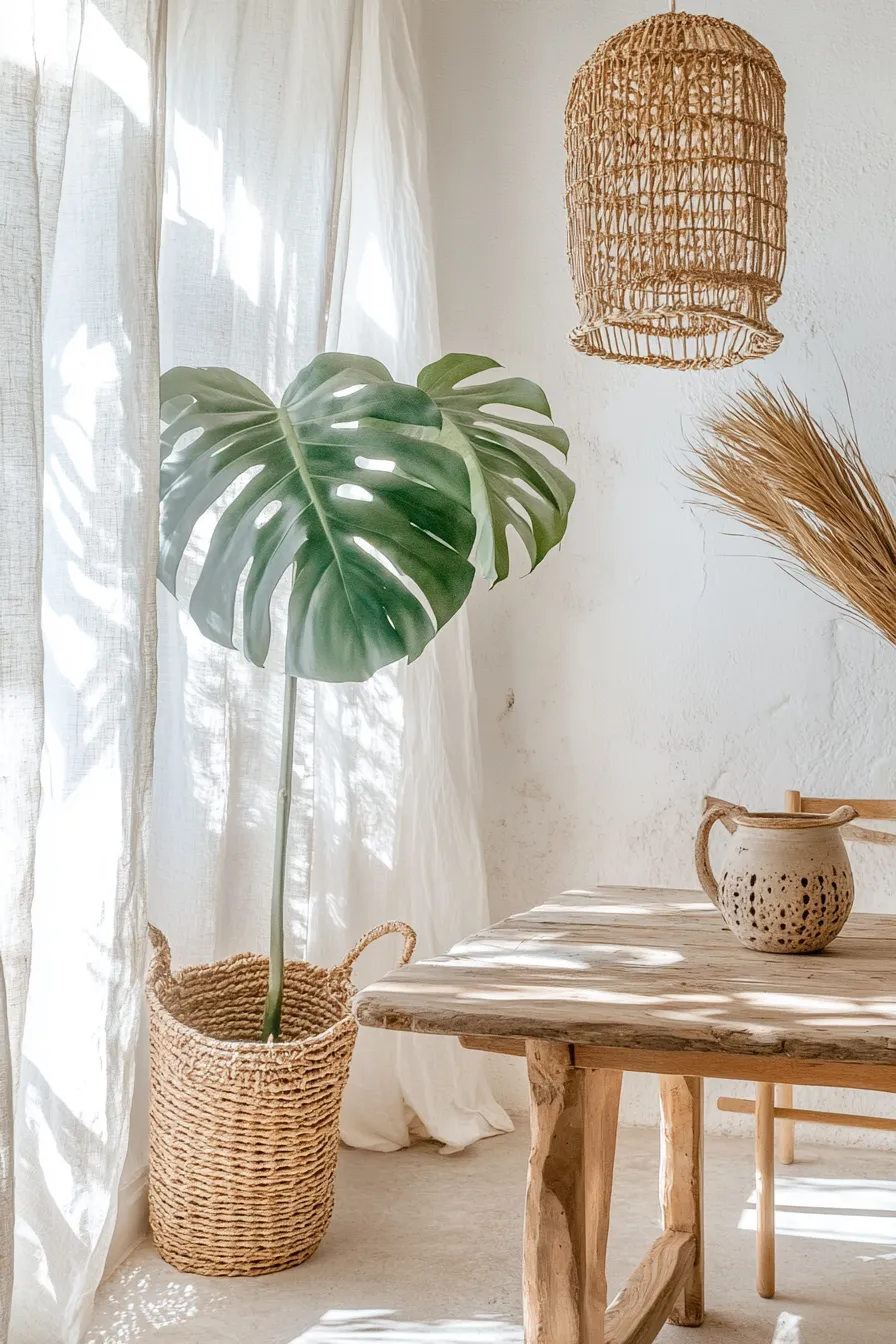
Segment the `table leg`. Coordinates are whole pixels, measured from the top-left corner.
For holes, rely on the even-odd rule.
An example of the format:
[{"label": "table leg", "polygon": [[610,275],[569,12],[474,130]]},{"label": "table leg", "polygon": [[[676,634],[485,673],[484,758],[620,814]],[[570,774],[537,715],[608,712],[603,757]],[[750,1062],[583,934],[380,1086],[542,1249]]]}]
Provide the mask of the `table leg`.
[{"label": "table leg", "polygon": [[525,1215],[523,1293],[525,1344],[604,1344],[604,1315],[607,1294],[605,1260],[621,1075],[618,1071],[583,1071],[573,1067],[570,1047],[560,1042],[527,1041],[527,1057],[530,1091],[531,1144]]},{"label": "table leg", "polygon": [[607,1301],[606,1263],[620,1098],[623,1075],[621,1071],[603,1070],[585,1070],[583,1081],[584,1129],[583,1159],[585,1228],[585,1287],[582,1295],[581,1344],[604,1344]]},{"label": "table leg", "polygon": [[755,1174],[757,1209],[757,1293],[764,1298],[773,1298],[775,1290],[775,1084],[759,1081],[755,1086]]},{"label": "table leg", "polygon": [[684,1283],[683,1290],[669,1316],[669,1321],[682,1326],[700,1326],[704,1316],[703,1192],[703,1081],[701,1077],[660,1076],[660,1093],[662,1117],[660,1191],[664,1231],[686,1233],[696,1237],[696,1249],[693,1267]]},{"label": "table leg", "polygon": [[[787,1119],[778,1121],[777,1127],[778,1131],[779,1159],[782,1164],[788,1165],[794,1163],[795,1141],[795,1121]],[[794,1104],[794,1090],[792,1084],[782,1084],[777,1087],[776,1096],[776,1105],[785,1108],[792,1108]]]}]

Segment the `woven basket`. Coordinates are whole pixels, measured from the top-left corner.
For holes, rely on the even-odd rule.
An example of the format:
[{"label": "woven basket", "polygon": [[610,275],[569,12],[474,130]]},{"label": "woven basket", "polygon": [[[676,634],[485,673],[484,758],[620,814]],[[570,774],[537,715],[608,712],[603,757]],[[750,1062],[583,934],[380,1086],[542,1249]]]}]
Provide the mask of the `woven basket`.
[{"label": "woven basket", "polygon": [[633,25],[601,44],[574,77],[566,111],[568,253],[580,320],[569,339],[582,352],[626,362],[687,369],[721,368],[773,352],[782,337],[768,321],[767,307],[780,296],[785,260],[786,193],[783,78],[771,53],[744,30],[721,19],[699,14],[665,13]]},{"label": "woven basket", "polygon": [[260,1036],[268,974],[268,959],[246,954],[172,974],[169,944],[159,930],[149,927],[156,952],[149,975],[150,1039],[150,1223],[157,1248],[165,1260],[180,1271],[215,1276],[262,1275],[297,1265],[315,1252],[327,1230],[333,1207],[340,1106],[358,1028],[351,1012],[353,962],[370,943],[391,931],[405,935],[401,965],[411,959],[416,935],[406,923],[386,923],[369,932],[335,969],[289,961],[285,968],[281,1040],[263,1044]]}]

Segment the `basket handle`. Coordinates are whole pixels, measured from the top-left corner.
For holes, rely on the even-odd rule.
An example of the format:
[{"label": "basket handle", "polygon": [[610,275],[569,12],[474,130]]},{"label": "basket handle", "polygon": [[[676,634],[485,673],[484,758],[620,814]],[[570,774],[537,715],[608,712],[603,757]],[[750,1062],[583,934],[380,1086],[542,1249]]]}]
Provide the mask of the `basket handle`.
[{"label": "basket handle", "polygon": [[399,921],[392,921],[377,926],[364,935],[351,950],[342,963],[335,967],[333,973],[346,978],[350,976],[355,962],[367,947],[380,938],[392,932],[404,935],[404,945],[398,965],[402,966],[407,964],[413,954],[416,944],[416,933],[409,924]]},{"label": "basket handle", "polygon": [[155,951],[149,970],[149,980],[155,986],[171,978],[171,951],[169,942],[161,930],[152,924],[148,924],[148,933],[150,941]]}]

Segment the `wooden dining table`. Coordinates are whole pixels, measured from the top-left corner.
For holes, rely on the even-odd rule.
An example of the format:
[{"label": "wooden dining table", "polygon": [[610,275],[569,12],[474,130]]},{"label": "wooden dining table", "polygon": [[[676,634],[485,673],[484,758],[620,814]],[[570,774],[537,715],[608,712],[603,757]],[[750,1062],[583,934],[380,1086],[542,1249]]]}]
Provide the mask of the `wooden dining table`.
[{"label": "wooden dining table", "polygon": [[[742,947],[701,892],[680,889],[602,886],[590,891],[570,891],[478,933],[444,954],[400,968],[358,993],[353,1006],[359,1023],[388,1029],[458,1036],[467,1047],[526,1057],[530,1095],[531,1144],[526,1193],[523,1258],[524,1344],[650,1344],[666,1322],[700,1326],[704,1308],[702,1177],[704,1077],[896,1091],[896,917],[853,914],[841,936],[823,952],[809,956],[764,955]],[[612,1304],[607,1304],[606,1258],[620,1092],[624,1071],[658,1075],[661,1116],[660,1188],[663,1230]],[[773,1191],[757,1193],[759,1223],[774,1227]]]}]

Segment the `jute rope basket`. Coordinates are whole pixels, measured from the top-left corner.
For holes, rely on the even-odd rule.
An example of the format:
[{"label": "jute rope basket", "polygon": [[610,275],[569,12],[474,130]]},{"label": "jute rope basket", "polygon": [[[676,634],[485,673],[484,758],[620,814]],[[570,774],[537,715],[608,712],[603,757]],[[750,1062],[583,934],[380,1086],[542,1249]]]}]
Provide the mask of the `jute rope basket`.
[{"label": "jute rope basket", "polygon": [[627,362],[686,369],[721,368],[774,352],[782,337],[768,321],[767,308],[780,296],[785,260],[786,192],[783,78],[771,53],[742,29],[717,17],[666,12],[629,27],[600,45],[574,77],[566,111],[568,254],[581,323],[569,335],[574,346],[585,353]]},{"label": "jute rope basket", "polygon": [[364,936],[340,965],[330,970],[298,961],[286,964],[281,1040],[264,1044],[260,1038],[268,971],[267,958],[247,954],[171,974],[170,945],[158,929],[149,928],[156,952],[149,975],[150,1039],[150,1221],[156,1245],[164,1260],[181,1271],[206,1275],[261,1275],[299,1264],[316,1251],[328,1227],[333,1206],[341,1101],[358,1028],[351,1012],[353,962],[370,943],[388,933],[401,933],[405,940],[401,964],[410,960],[416,940],[413,930],[405,923],[386,923]]}]

